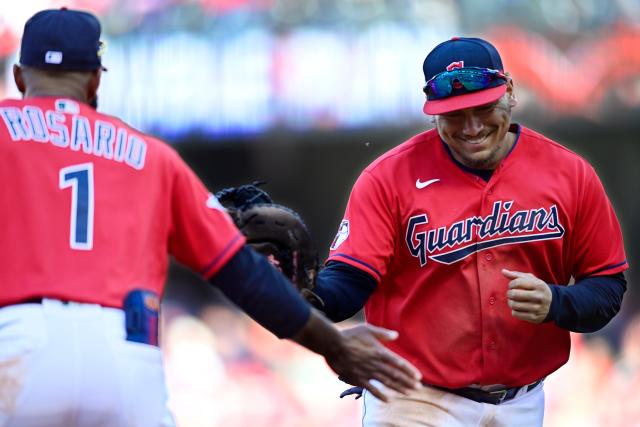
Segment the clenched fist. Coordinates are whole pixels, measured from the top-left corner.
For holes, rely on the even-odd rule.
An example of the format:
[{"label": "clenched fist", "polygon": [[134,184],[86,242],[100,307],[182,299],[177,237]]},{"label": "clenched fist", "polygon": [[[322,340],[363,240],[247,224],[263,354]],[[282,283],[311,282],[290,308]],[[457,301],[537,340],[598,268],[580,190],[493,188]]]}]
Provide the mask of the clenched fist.
[{"label": "clenched fist", "polygon": [[507,296],[508,304],[511,309],[512,315],[516,318],[533,323],[542,323],[548,315],[550,309],[552,298],[552,293],[549,285],[532,274],[502,269],[501,271],[503,275],[511,280],[508,287]]}]

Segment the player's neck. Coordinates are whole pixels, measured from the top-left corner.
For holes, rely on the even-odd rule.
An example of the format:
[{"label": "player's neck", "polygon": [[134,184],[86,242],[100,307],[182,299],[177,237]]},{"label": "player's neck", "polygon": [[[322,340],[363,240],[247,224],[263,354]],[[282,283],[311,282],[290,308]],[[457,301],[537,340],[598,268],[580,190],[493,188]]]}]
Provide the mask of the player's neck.
[{"label": "player's neck", "polygon": [[76,100],[87,103],[87,99],[86,94],[82,94],[81,92],[73,90],[59,90],[61,89],[51,90],[42,89],[40,90],[27,90],[22,97],[26,99],[29,98],[54,97],[67,98]]},{"label": "player's neck", "polygon": [[86,82],[79,78],[68,77],[58,78],[52,78],[48,76],[39,76],[36,78],[31,78],[24,94],[24,98],[49,97],[57,97],[74,99],[86,103],[88,100],[88,91]]},{"label": "player's neck", "polygon": [[508,155],[511,151],[515,143],[517,137],[516,133],[508,130],[503,139],[503,143],[501,147],[501,151],[499,157],[499,158],[493,167],[490,168],[493,172]]},{"label": "player's neck", "polygon": [[505,151],[502,160],[510,153],[513,148],[514,145],[517,138],[517,132],[515,131],[510,130],[506,133],[505,138]]}]

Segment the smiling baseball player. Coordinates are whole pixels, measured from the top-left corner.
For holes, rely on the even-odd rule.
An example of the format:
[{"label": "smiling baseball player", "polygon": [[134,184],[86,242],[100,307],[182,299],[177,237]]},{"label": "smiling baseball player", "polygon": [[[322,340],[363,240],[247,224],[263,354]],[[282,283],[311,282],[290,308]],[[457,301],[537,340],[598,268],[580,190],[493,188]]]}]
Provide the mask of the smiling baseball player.
[{"label": "smiling baseball player", "polygon": [[626,286],[623,271],[628,268],[617,217],[593,168],[581,157],[539,133],[511,121],[511,109],[517,105],[512,78],[505,72],[498,51],[487,41],[475,38],[455,38],[439,44],[426,57],[423,68],[426,82],[424,112],[434,118],[436,128],[417,135],[381,156],[363,171],[353,187],[340,228],[331,246],[326,268],[319,275],[315,291],[324,303],[323,310],[335,322],[351,317],[364,305],[367,322],[401,331],[401,338],[388,346],[416,365],[423,375],[424,388],[384,404],[365,391],[364,426],[542,426],[544,409],[543,379],[568,361],[570,345],[569,331],[592,332],[601,328],[618,312]]}]

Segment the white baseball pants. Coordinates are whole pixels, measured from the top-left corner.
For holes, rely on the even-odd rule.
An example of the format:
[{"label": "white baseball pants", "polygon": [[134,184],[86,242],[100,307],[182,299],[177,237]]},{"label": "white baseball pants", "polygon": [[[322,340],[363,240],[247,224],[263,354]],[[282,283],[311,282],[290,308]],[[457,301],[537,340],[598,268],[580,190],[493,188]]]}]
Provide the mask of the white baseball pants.
[{"label": "white baseball pants", "polygon": [[167,396],[160,350],[155,346],[126,341],[124,314],[121,310],[90,304],[68,303],[46,299],[39,303],[16,305],[0,308],[0,427],[173,427],[175,424],[166,404]]},{"label": "white baseball pants", "polygon": [[402,395],[394,392],[377,383],[386,393],[393,396],[388,403],[382,402],[365,390],[363,397],[363,427],[542,427],[544,412],[544,392],[542,383],[527,393],[525,387],[512,399],[497,405],[477,402],[433,387],[425,386],[406,395]]}]

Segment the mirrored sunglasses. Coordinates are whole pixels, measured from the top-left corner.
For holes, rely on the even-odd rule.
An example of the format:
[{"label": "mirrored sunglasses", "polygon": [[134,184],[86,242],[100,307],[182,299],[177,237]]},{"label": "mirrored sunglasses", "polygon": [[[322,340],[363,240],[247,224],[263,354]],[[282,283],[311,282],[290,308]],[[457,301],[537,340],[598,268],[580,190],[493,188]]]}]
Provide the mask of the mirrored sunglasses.
[{"label": "mirrored sunglasses", "polygon": [[507,77],[503,72],[493,69],[474,67],[464,67],[448,71],[443,72],[436,75],[428,81],[423,88],[424,93],[427,95],[428,99],[438,99],[450,96],[454,89],[460,89],[464,88],[468,91],[475,91],[497,86],[493,83],[500,78],[506,82]]}]

